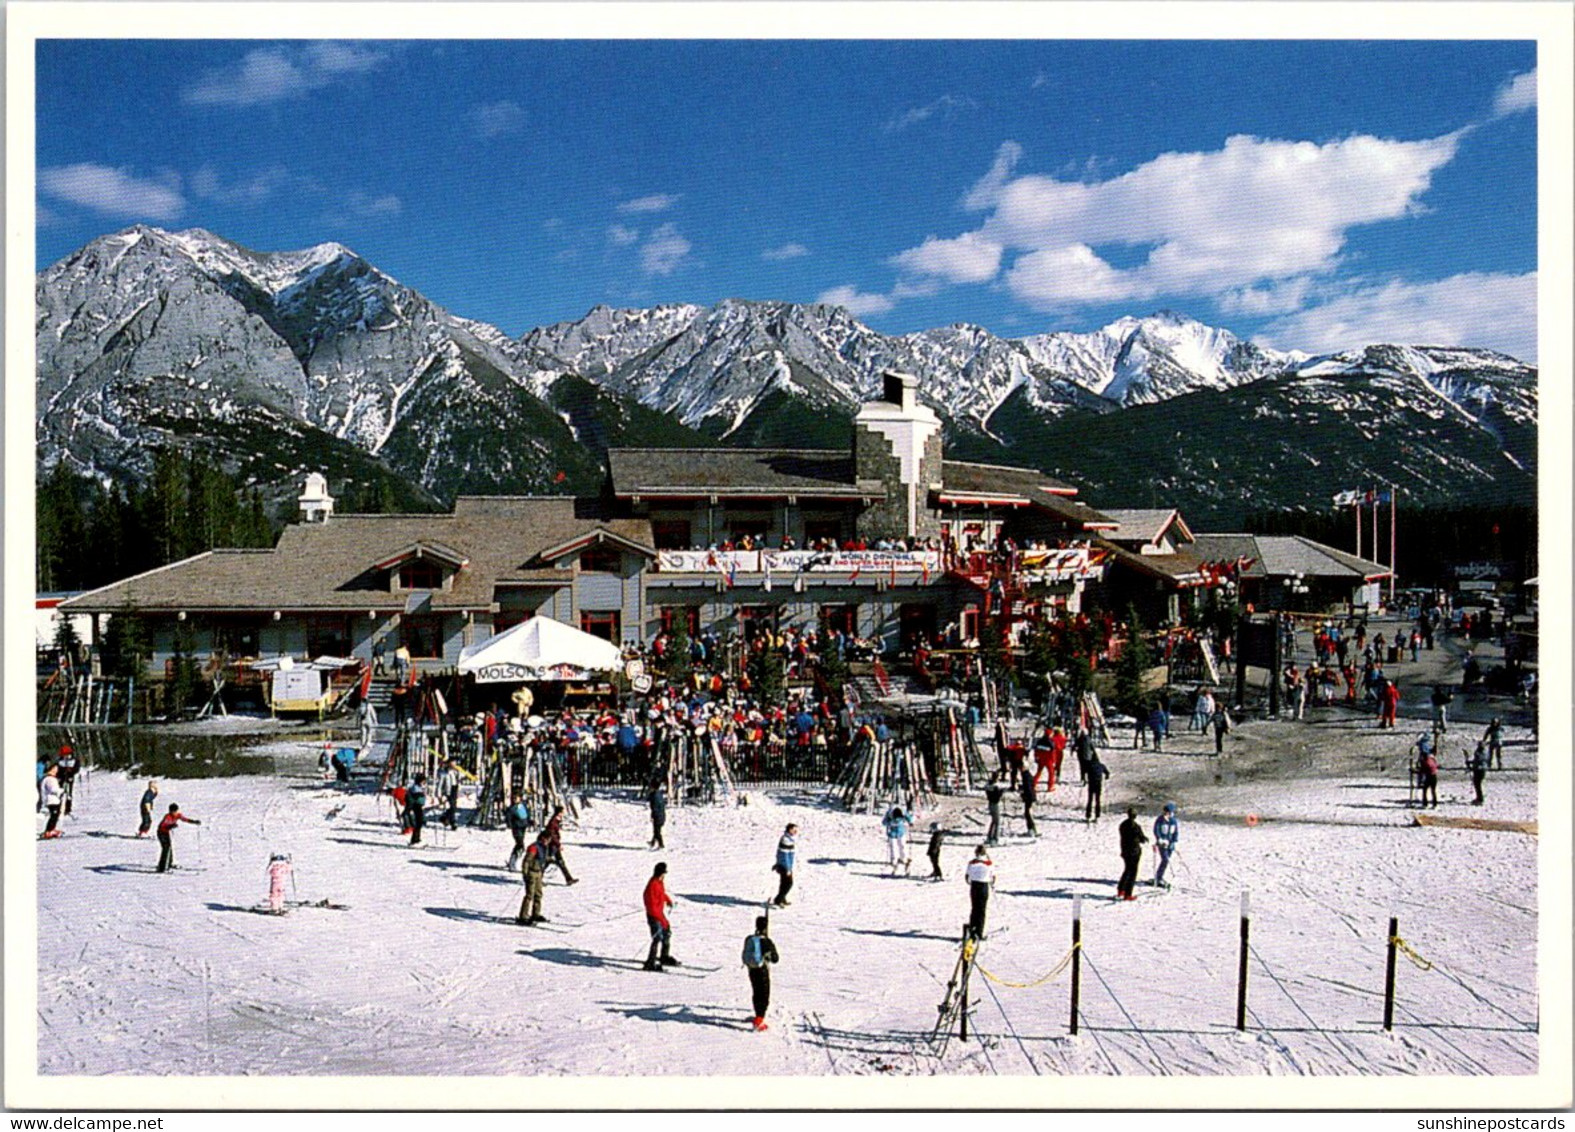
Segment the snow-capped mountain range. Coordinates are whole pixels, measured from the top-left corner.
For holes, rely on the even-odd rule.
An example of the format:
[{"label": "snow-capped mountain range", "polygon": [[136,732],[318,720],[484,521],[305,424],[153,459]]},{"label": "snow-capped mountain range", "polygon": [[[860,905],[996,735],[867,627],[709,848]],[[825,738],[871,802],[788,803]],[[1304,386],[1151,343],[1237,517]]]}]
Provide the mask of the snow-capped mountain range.
[{"label": "snow-capped mountain range", "polygon": [[739,300],[635,309],[594,308],[580,319],[533,330],[518,338],[443,310],[338,243],[287,253],[257,253],[202,230],[171,232],[141,225],[94,241],[38,275],[37,285],[39,465],[60,461],[104,475],[139,475],[160,442],[209,443],[261,482],[288,481],[310,462],[357,454],[359,473],[375,463],[441,500],[457,492],[587,488],[599,478],[599,449],[610,443],[771,443],[846,420],[891,368],[917,374],[921,393],[975,455],[989,456],[1008,419],[1023,440],[993,458],[1047,467],[1046,454],[1025,449],[1024,422],[1111,416],[1107,429],[1135,410],[1265,383],[1290,399],[1330,381],[1387,382],[1393,395],[1429,420],[1442,410],[1454,429],[1487,433],[1505,454],[1504,474],[1528,474],[1535,456],[1536,370],[1504,355],[1458,347],[1375,345],[1320,357],[1270,351],[1171,311],[1120,319],[1099,330],[1009,339],[963,324],[897,336],[877,334],[837,306]]}]

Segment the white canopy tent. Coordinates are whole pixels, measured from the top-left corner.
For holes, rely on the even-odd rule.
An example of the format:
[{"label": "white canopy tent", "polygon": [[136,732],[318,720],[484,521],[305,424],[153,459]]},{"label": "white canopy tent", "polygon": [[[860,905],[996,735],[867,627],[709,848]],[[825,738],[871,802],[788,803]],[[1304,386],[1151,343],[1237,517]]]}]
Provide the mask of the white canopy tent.
[{"label": "white canopy tent", "polygon": [[546,617],[536,616],[461,652],[458,671],[473,675],[478,683],[507,683],[529,681],[565,681],[586,679],[591,673],[619,670],[623,663],[620,650],[609,642]]}]

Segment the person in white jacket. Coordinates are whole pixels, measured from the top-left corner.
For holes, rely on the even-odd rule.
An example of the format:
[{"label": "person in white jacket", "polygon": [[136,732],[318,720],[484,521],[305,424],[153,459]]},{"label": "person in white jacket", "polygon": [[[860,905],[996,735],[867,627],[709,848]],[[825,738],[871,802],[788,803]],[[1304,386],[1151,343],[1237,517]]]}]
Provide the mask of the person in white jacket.
[{"label": "person in white jacket", "polygon": [[970,916],[968,926],[968,935],[977,941],[984,937],[988,901],[995,879],[994,867],[985,845],[979,845],[966,868],[965,876],[969,885],[970,905]]},{"label": "person in white jacket", "polygon": [[60,819],[64,796],[64,791],[60,781],[57,767],[51,767],[46,773],[40,784],[42,802],[48,817],[44,831],[41,835],[41,839],[51,839],[61,837],[61,832],[57,827]]}]

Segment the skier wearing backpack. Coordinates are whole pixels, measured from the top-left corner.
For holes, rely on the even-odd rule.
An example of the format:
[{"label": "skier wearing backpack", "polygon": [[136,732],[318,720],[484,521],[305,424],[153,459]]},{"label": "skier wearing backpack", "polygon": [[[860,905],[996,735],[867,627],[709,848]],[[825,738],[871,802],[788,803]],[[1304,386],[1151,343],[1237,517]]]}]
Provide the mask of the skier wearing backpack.
[{"label": "skier wearing backpack", "polygon": [[796,837],[798,830],[796,824],[788,823],[778,843],[773,870],[779,874],[779,890],[772,902],[777,907],[784,907],[789,904],[788,895],[794,884],[793,872],[796,855]]},{"label": "skier wearing backpack", "polygon": [[991,890],[995,880],[993,864],[984,845],[978,845],[965,871],[965,877],[969,885],[970,915],[968,926],[968,935],[975,940],[982,939],[985,931],[987,907]]},{"label": "skier wearing backpack", "polygon": [[1424,808],[1428,807],[1437,808],[1438,804],[1437,792],[1439,765],[1430,742],[1426,744],[1418,744],[1420,754],[1417,766],[1417,776],[1420,789],[1420,805]]},{"label": "skier wearing backpack", "polygon": [[747,971],[752,992],[753,1028],[757,1033],[768,1029],[765,1018],[770,1003],[771,984],[769,964],[779,962],[779,954],[768,934],[769,922],[767,916],[758,916],[755,921],[755,930],[743,943],[742,961]]},{"label": "skier wearing backpack", "polygon": [[885,817],[883,825],[887,841],[890,866],[893,876],[897,875],[899,866],[905,874],[912,866],[906,845],[910,821],[909,817],[900,806],[894,806]]}]

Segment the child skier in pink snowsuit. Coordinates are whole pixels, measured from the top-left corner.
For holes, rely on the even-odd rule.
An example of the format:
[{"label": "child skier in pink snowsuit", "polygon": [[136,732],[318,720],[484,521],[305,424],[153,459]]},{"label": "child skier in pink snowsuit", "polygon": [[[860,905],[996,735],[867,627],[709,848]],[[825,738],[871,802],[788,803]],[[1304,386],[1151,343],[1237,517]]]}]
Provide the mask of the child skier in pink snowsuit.
[{"label": "child skier in pink snowsuit", "polygon": [[269,912],[276,914],[282,914],[285,903],[285,886],[293,871],[293,866],[288,856],[281,854],[274,854],[267,869],[269,880]]}]

